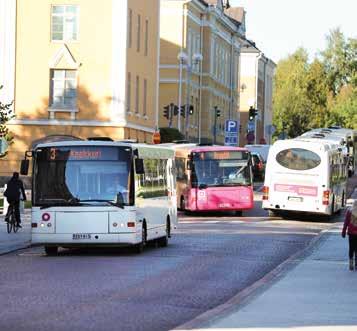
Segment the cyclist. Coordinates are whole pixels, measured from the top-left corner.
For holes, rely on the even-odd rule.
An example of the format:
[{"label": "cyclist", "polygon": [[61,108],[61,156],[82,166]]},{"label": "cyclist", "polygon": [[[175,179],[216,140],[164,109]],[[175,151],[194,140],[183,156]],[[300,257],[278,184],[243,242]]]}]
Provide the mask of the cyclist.
[{"label": "cyclist", "polygon": [[20,202],[21,196],[22,195],[23,200],[26,200],[26,196],[23,183],[19,178],[19,174],[18,172],[14,172],[12,177],[7,184],[7,187],[4,193],[5,198],[6,197],[9,204],[8,212],[5,218],[5,222],[7,222],[9,214],[9,212],[13,207],[15,211],[16,222],[17,220],[17,226],[21,228],[20,206]]}]

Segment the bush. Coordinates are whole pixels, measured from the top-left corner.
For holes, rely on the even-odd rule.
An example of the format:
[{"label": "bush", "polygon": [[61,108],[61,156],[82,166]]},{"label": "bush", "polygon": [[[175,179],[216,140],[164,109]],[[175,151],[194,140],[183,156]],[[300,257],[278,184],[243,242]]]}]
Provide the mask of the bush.
[{"label": "bush", "polygon": [[172,128],[164,127],[165,128],[160,128],[161,143],[167,143],[171,142],[175,140],[182,140],[184,139],[184,135],[177,129],[176,128]]}]

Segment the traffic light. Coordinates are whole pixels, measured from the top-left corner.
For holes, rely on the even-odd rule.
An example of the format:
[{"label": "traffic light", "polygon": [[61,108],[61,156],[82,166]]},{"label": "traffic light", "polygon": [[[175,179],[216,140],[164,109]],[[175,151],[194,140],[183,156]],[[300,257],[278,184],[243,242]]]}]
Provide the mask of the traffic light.
[{"label": "traffic light", "polygon": [[251,106],[249,109],[249,120],[252,121],[254,120],[255,116],[256,116],[258,111]]},{"label": "traffic light", "polygon": [[179,106],[175,105],[173,107],[173,112],[174,116],[178,115],[178,107]]},{"label": "traffic light", "polygon": [[194,107],[195,106],[191,105],[189,107],[189,115],[193,115],[194,111]]},{"label": "traffic light", "polygon": [[164,112],[163,112],[164,114],[164,118],[165,116],[168,120],[170,116],[170,106],[168,105],[164,107]]},{"label": "traffic light", "polygon": [[186,114],[186,106],[184,105],[182,105],[180,111],[180,115],[185,118]]},{"label": "traffic light", "polygon": [[215,115],[217,118],[221,116],[221,111],[216,105],[215,110]]}]

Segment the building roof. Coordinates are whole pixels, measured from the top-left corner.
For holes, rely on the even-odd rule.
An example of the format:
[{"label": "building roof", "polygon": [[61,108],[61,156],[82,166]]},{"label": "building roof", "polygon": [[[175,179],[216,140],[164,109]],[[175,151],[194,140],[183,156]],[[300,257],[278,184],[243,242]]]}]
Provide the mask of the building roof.
[{"label": "building roof", "polygon": [[236,21],[236,22],[241,23],[243,22],[245,11],[243,7],[230,7],[227,9],[225,9],[225,14]]}]

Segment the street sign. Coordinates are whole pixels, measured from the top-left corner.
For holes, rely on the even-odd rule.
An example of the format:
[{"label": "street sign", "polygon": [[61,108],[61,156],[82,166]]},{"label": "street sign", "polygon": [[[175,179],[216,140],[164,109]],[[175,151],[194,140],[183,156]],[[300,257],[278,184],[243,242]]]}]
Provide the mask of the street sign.
[{"label": "street sign", "polygon": [[253,142],[255,140],[255,136],[253,131],[249,131],[246,137],[246,138],[248,142]]},{"label": "street sign", "polygon": [[236,146],[238,142],[237,136],[225,136],[225,143],[223,144],[230,146],[228,145],[232,145]]},{"label": "street sign", "polygon": [[239,126],[238,121],[234,120],[226,120],[225,123],[225,140],[224,144],[229,146],[234,145],[235,147],[238,143],[238,134]]},{"label": "street sign", "polygon": [[252,121],[248,121],[247,124],[247,130],[248,132],[256,130],[255,129],[255,123]]},{"label": "street sign", "polygon": [[238,125],[238,121],[234,120],[226,120],[225,123],[225,133],[232,134],[237,134],[239,126]]}]

